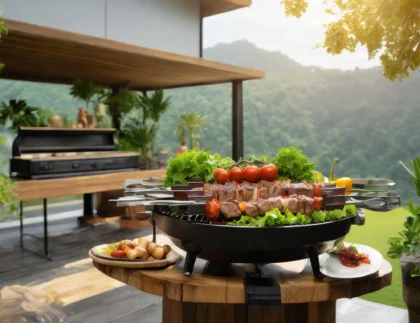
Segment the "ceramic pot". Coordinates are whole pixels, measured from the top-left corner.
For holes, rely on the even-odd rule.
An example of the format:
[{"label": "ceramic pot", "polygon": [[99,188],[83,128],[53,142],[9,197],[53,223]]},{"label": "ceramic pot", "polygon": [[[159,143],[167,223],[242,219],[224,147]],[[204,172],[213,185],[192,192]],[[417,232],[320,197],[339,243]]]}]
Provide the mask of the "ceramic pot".
[{"label": "ceramic pot", "polygon": [[63,122],[62,117],[58,115],[55,115],[51,117],[50,121],[51,127],[58,128],[62,128],[63,126]]},{"label": "ceramic pot", "polygon": [[401,258],[402,280],[403,288],[403,298],[407,306],[409,313],[409,323],[420,323],[420,277],[411,277],[410,271],[416,267],[416,266],[420,266],[420,255],[412,256],[414,255],[402,255]]},{"label": "ceramic pot", "polygon": [[94,115],[87,115],[87,119],[88,127],[94,127],[96,126],[95,117]]}]

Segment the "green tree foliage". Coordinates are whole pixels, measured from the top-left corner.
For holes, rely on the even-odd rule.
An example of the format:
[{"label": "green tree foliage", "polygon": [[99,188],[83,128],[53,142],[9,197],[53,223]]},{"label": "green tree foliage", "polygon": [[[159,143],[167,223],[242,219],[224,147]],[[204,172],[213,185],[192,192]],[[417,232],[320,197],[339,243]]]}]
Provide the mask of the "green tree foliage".
[{"label": "green tree foliage", "polygon": [[[416,71],[420,66],[420,35],[419,30],[420,18],[419,14],[420,8],[420,1],[382,0],[346,0],[324,0],[326,8],[325,13],[334,16],[336,20],[325,25],[325,41],[319,46],[326,49],[329,54],[340,54],[345,50],[353,53],[358,45],[364,46],[368,51],[368,58],[372,59],[379,54],[383,69],[383,75],[390,80],[401,79],[409,76],[411,71]],[[300,17],[307,11],[308,1],[302,0],[281,0],[285,8],[286,15]]]},{"label": "green tree foliage", "polygon": [[[2,35],[7,35],[8,31],[7,27],[5,26],[4,21],[1,20],[1,16],[0,18],[0,40]],[[0,72],[2,71],[4,67],[4,63],[0,61]]]},{"label": "green tree foliage", "polygon": [[37,112],[39,108],[28,106],[25,100],[10,100],[8,104],[4,102],[1,103],[0,108],[0,124],[4,126],[8,126],[8,129],[16,133],[20,126],[24,127],[33,126],[37,126],[38,120]]}]

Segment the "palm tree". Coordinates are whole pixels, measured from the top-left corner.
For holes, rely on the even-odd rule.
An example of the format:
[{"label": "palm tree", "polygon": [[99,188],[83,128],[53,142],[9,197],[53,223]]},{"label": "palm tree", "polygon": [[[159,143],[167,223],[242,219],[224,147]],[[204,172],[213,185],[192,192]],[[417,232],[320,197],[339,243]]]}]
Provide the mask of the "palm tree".
[{"label": "palm tree", "polygon": [[178,135],[181,146],[184,146],[186,142],[186,130],[184,126],[179,123],[173,126],[173,132]]},{"label": "palm tree", "polygon": [[188,131],[190,139],[190,149],[194,148],[194,139],[196,139],[200,130],[204,130],[204,126],[208,121],[208,116],[203,116],[195,112],[188,112],[179,116],[179,126],[187,131]]},{"label": "palm tree", "polygon": [[157,132],[158,122],[161,116],[167,109],[170,103],[170,97],[164,99],[164,90],[156,90],[149,96],[146,91],[139,95],[139,106],[143,112],[143,123],[146,128],[146,122],[149,118],[156,123],[154,127],[154,131],[153,135],[151,139],[151,150],[152,156],[154,155],[155,145],[155,137]]},{"label": "palm tree", "polygon": [[149,124],[151,123],[144,124],[142,119],[140,115],[136,117],[130,117],[126,119],[122,127],[123,140],[127,142],[130,146],[139,149],[143,161],[147,164],[150,162],[149,149],[149,144],[154,137],[156,133],[156,128],[155,124]]}]

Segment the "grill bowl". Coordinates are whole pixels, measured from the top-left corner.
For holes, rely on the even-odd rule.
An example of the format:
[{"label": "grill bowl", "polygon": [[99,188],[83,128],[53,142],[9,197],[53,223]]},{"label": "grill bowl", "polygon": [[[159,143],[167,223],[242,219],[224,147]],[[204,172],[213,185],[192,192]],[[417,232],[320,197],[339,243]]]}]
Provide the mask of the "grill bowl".
[{"label": "grill bowl", "polygon": [[242,227],[212,224],[200,220],[205,216],[195,215],[189,215],[187,210],[178,212],[176,217],[172,215],[167,206],[155,206],[152,215],[153,221],[160,230],[167,234],[176,245],[187,252],[187,257],[184,270],[186,274],[191,273],[191,260],[193,267],[196,257],[212,261],[228,263],[264,263],[283,262],[310,258],[313,262],[317,256],[334,247],[338,242],[342,241],[352,225],[357,223],[358,216],[349,217],[344,219],[324,223],[288,226],[268,228]]}]

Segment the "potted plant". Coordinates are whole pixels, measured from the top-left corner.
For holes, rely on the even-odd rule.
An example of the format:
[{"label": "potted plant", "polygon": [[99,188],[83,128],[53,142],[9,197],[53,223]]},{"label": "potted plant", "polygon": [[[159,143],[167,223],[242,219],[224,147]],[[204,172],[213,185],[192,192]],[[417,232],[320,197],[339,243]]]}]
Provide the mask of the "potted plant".
[{"label": "potted plant", "polygon": [[152,160],[150,154],[150,146],[152,141],[155,136],[156,132],[156,127],[154,123],[147,120],[139,110],[137,116],[127,117],[124,121],[121,131],[120,139],[125,146],[124,149],[131,151],[140,151],[140,161],[139,161],[141,169],[146,169],[150,168]]},{"label": "potted plant", "polygon": [[19,127],[62,127],[62,119],[60,116],[56,115],[53,108],[40,108],[28,106],[25,100],[10,100],[8,104],[4,102],[0,104],[0,124],[9,127],[7,129],[17,133]]},{"label": "potted plant", "polygon": [[[390,248],[387,254],[392,258],[400,258],[402,274],[403,292],[403,298],[407,305],[409,313],[409,323],[420,322],[420,206],[413,203],[413,201],[409,201],[408,205],[411,215],[406,218],[403,230],[399,233],[400,237],[389,239]],[[413,172],[401,162],[402,166],[406,169],[416,189],[418,197],[420,194],[420,157],[416,156],[412,163],[414,170]]]},{"label": "potted plant", "polygon": [[106,95],[106,89],[103,87],[91,81],[87,81],[78,79],[74,82],[70,89],[70,93],[73,97],[78,98],[84,101],[85,105],[85,110],[87,114],[86,119],[87,119],[87,123],[89,127],[95,127],[95,112],[93,107],[92,113],[89,113],[89,106],[94,103],[99,104],[103,100]]}]

